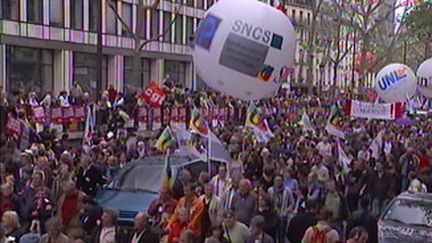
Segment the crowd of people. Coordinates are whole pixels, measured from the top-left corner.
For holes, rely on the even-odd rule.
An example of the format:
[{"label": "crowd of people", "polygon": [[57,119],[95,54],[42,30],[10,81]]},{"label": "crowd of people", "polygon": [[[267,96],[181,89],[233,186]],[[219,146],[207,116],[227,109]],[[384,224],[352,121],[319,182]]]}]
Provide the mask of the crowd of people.
[{"label": "crowd of people", "polygon": [[[172,242],[228,242],[232,243],[267,242],[291,243],[342,242],[358,243],[377,242],[377,218],[391,199],[403,191],[426,192],[432,189],[432,135],[432,120],[427,116],[413,118],[413,125],[401,125],[394,121],[379,121],[341,117],[339,123],[346,136],[342,142],[327,133],[325,128],[331,105],[341,101],[342,97],[311,96],[303,94],[280,92],[277,96],[260,101],[255,106],[272,112],[265,115],[274,136],[264,143],[245,130],[244,121],[229,121],[211,128],[224,144],[232,160],[229,164],[220,166],[214,175],[204,171],[195,179],[188,170],[180,171],[172,188],[161,188],[158,198],[152,202],[148,210],[135,215],[133,230],[126,231],[117,225],[118,211],[103,208],[93,199],[99,189],[117,175],[123,166],[131,161],[160,153],[153,147],[160,133],[143,137],[134,130],[122,128],[137,106],[146,104],[134,94],[123,95],[113,89],[106,90],[98,101],[94,101],[78,86],[69,94],[62,92],[56,100],[51,93],[39,99],[33,91],[26,95],[19,91],[0,99],[1,106],[27,124],[29,137],[11,137],[2,132],[0,141],[1,197],[0,209],[1,221],[1,242],[98,242],[103,243],[120,242]],[[98,106],[97,125],[89,145],[70,140],[66,128],[61,133],[47,124],[43,124],[44,130],[36,132],[35,125],[26,111],[29,106],[42,105],[48,107],[54,105],[65,106],[77,103]],[[232,99],[211,91],[196,92],[167,84],[165,106],[179,104],[198,107],[202,109],[215,105],[224,106],[230,105],[240,109],[245,109],[249,103]],[[315,132],[307,131],[299,123],[304,111],[309,114],[315,126]],[[353,158],[348,167],[338,159],[338,143],[342,144],[345,153]],[[378,151],[371,151],[370,144],[380,131],[384,134]],[[231,164],[240,164],[240,170],[233,170]]]}]

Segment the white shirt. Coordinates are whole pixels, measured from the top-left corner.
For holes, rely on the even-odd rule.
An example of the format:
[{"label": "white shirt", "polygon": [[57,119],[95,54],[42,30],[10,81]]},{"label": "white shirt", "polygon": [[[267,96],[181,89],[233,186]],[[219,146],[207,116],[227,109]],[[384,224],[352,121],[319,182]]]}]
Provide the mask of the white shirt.
[{"label": "white shirt", "polygon": [[219,197],[221,198],[224,197],[225,194],[230,184],[230,178],[229,180],[226,176],[223,180],[219,175],[217,175],[212,178],[211,183],[213,184],[214,188],[214,194]]},{"label": "white shirt", "polygon": [[61,107],[69,107],[69,105],[68,98],[63,96],[60,96],[59,99]]},{"label": "white shirt", "polygon": [[330,143],[319,142],[316,148],[317,148],[320,155],[324,157],[331,157],[332,155],[332,147]]},{"label": "white shirt", "polygon": [[113,227],[103,227],[101,231],[99,239],[99,243],[115,243],[116,233],[115,226],[111,226]]},{"label": "white shirt", "polygon": [[144,233],[145,232],[144,230],[139,233],[140,234],[134,233],[133,237],[131,241],[131,243],[138,243],[140,239]]}]

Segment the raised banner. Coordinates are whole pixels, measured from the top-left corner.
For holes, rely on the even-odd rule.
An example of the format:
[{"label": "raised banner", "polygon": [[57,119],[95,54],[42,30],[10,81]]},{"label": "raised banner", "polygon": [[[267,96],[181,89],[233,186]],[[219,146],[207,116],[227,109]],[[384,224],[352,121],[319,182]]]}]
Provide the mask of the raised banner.
[{"label": "raised banner", "polygon": [[376,119],[385,120],[394,120],[402,117],[403,104],[399,102],[395,103],[376,104],[374,103],[363,102],[356,100],[347,100],[345,104],[344,110],[346,115],[358,118]]},{"label": "raised banner", "polygon": [[51,122],[55,124],[62,124],[63,120],[63,111],[61,107],[55,107],[57,108],[53,108],[51,112]]},{"label": "raised banner", "polygon": [[166,95],[162,89],[161,89],[157,83],[153,82],[152,82],[145,92],[139,97],[145,100],[154,108],[159,108],[162,106],[163,102],[165,99]]},{"label": "raised banner", "polygon": [[83,106],[76,106],[78,107],[74,107],[74,111],[75,115],[74,117],[74,121],[81,122],[85,120],[86,116],[85,111],[85,107]]},{"label": "raised banner", "polygon": [[8,115],[8,118],[5,129],[6,129],[6,134],[13,136],[19,137],[21,135],[22,131],[22,125],[10,112]]},{"label": "raised banner", "polygon": [[44,108],[40,106],[37,106],[32,108],[33,118],[36,122],[40,123],[44,122],[45,118],[45,115]]}]

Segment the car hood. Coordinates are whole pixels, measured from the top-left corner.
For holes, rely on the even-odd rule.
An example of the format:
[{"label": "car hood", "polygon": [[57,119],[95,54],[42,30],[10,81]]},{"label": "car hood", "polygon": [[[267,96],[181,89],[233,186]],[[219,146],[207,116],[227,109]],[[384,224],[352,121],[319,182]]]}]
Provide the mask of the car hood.
[{"label": "car hood", "polygon": [[104,208],[117,210],[119,213],[119,219],[120,223],[124,221],[132,222],[135,214],[139,212],[146,211],[153,200],[157,198],[157,194],[155,193],[138,191],[134,192],[130,191],[108,190],[105,189],[99,192],[95,198],[98,203]]},{"label": "car hood", "polygon": [[384,221],[379,225],[378,229],[379,243],[402,242],[406,243],[425,242],[429,242],[432,237],[432,228],[426,228],[428,227],[406,225],[394,222],[388,221]]}]

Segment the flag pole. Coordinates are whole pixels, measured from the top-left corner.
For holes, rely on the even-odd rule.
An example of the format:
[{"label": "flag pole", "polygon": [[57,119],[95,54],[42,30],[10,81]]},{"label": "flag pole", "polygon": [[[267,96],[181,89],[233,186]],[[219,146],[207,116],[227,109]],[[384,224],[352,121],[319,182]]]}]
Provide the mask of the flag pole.
[{"label": "flag pole", "polygon": [[211,177],[211,133],[209,129],[207,137],[208,141],[207,152],[207,162],[208,172],[210,175]]}]

